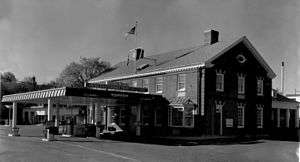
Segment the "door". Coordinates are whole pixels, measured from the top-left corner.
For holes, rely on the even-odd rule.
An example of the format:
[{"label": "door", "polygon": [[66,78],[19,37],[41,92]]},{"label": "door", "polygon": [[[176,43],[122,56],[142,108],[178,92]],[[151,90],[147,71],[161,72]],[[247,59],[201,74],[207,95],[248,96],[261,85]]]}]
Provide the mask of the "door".
[{"label": "door", "polygon": [[130,134],[137,135],[135,136],[140,136],[141,134],[141,115],[140,106],[131,106],[130,109],[130,113],[129,128]]}]

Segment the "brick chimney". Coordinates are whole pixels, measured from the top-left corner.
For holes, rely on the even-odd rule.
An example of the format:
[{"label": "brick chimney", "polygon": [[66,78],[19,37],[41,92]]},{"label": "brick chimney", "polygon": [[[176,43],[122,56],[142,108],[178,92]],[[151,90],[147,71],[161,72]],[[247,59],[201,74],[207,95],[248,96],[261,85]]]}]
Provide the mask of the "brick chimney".
[{"label": "brick chimney", "polygon": [[136,48],[129,51],[129,57],[127,57],[131,60],[137,61],[138,60],[144,58],[144,49],[143,49],[139,47],[140,48]]},{"label": "brick chimney", "polygon": [[204,45],[211,45],[218,42],[219,40],[219,32],[214,30],[208,30],[204,31]]}]

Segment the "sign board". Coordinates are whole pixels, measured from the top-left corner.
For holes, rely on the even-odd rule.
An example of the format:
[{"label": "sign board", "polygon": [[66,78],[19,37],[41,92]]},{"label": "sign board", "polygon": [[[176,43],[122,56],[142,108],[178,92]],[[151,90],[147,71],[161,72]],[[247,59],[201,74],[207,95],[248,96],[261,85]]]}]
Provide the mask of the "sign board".
[{"label": "sign board", "polygon": [[45,110],[40,110],[35,112],[37,113],[35,114],[40,115],[46,115]]},{"label": "sign board", "polygon": [[226,121],[226,127],[233,127],[233,119],[231,118],[227,118]]}]

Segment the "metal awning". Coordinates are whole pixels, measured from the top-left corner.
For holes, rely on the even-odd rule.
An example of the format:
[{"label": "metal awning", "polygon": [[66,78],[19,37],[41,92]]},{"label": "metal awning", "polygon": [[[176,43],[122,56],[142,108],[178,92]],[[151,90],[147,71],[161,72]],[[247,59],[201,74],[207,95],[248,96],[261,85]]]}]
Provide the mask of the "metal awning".
[{"label": "metal awning", "polygon": [[93,100],[106,99],[126,99],[138,100],[136,99],[143,100],[150,100],[154,99],[163,98],[159,95],[147,94],[146,93],[133,91],[132,92],[112,89],[87,88],[76,88],[66,87],[62,87],[60,88],[56,88],[44,90],[21,93],[16,94],[6,95],[3,96],[1,101],[4,102],[26,102],[33,103],[46,102],[48,98],[53,98],[54,100],[58,100],[61,102],[71,102],[69,101],[80,103],[87,103]]},{"label": "metal awning", "polygon": [[28,92],[24,93],[21,93],[9,95],[4,95],[2,98],[2,102],[6,102],[21,101],[27,100],[40,99],[45,98],[56,97],[65,96],[66,92],[66,87],[61,87],[63,88],[57,88],[45,90],[37,91]]}]

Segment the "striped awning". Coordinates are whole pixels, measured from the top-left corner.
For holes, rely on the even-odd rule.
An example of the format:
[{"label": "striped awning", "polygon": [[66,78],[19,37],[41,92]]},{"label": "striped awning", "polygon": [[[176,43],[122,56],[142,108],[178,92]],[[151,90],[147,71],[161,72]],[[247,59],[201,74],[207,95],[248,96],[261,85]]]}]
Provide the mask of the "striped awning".
[{"label": "striped awning", "polygon": [[66,87],[61,87],[63,88],[57,88],[44,90],[28,92],[24,93],[21,93],[9,95],[4,95],[2,98],[2,102],[6,102],[21,101],[28,100],[41,99],[53,97],[58,97],[65,96],[66,94]]},{"label": "striped awning", "polygon": [[170,99],[169,98],[170,105],[192,105],[196,104],[193,100],[187,97],[174,97]]}]

